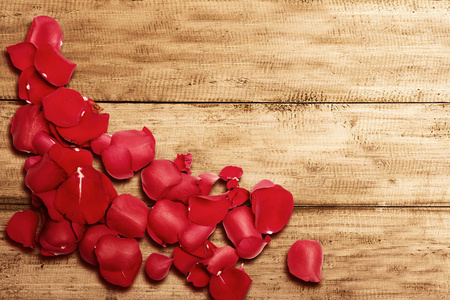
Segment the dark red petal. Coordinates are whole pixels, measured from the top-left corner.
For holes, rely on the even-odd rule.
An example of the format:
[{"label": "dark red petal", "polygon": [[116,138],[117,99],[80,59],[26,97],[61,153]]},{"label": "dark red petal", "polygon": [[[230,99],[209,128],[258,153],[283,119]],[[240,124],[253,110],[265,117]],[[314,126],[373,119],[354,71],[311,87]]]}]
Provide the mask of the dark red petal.
[{"label": "dark red petal", "polygon": [[103,187],[109,199],[109,203],[111,203],[118,195],[118,194],[111,181],[105,174],[101,173],[100,172]]},{"label": "dark red petal", "polygon": [[106,133],[103,133],[98,137],[90,141],[90,145],[93,152],[98,155],[102,155],[102,152],[110,145],[112,136]]},{"label": "dark red petal", "polygon": [[133,130],[125,130],[123,131],[119,131],[113,134],[111,141],[111,145],[115,145],[119,144],[124,146],[128,148],[131,154],[132,160],[132,167],[133,171],[137,171],[146,166],[152,161],[155,155],[155,141],[153,136],[148,135],[148,133],[143,131]]},{"label": "dark red petal", "polygon": [[11,61],[16,68],[23,70],[31,66],[34,66],[34,59],[36,48],[32,43],[28,42],[24,42],[14,45],[6,47],[8,53],[9,53]]},{"label": "dark red petal", "polygon": [[153,207],[148,215],[147,230],[151,236],[151,232],[165,243],[172,244],[178,242],[183,233],[188,229],[190,222],[187,217],[187,208],[183,203],[167,200],[159,200]]},{"label": "dark red petal", "polygon": [[211,296],[216,300],[242,300],[245,296],[252,282],[251,278],[246,274],[242,267],[237,269],[231,267],[227,267],[217,276],[212,276],[211,278],[209,287]]},{"label": "dark red petal", "polygon": [[320,282],[322,279],[323,252],[321,244],[319,242],[312,240],[299,240],[292,245],[288,252],[287,263],[290,273],[296,277],[307,282]]},{"label": "dark red petal", "polygon": [[106,223],[108,227],[116,231],[123,236],[131,238],[135,238],[144,237],[147,225],[147,221],[149,210],[146,204],[140,199],[129,194],[123,194],[114,199],[106,215]]},{"label": "dark red petal", "polygon": [[81,224],[87,223],[92,224],[98,222],[104,215],[110,201],[110,200],[102,184],[102,178],[99,172],[91,167],[87,166],[85,167],[79,167],[76,172],[71,175],[68,179],[64,181],[58,189],[55,201],[55,206],[58,211],[65,215],[65,217],[74,222]]},{"label": "dark red petal", "polygon": [[173,261],[173,259],[159,253],[153,253],[151,254],[150,254],[146,261],[145,266],[145,270],[148,276],[153,280],[159,281],[160,280],[164,279],[167,275],[172,265]]},{"label": "dark red petal", "polygon": [[230,208],[232,209],[243,204],[249,199],[250,195],[249,191],[243,188],[237,187],[235,187],[227,193],[227,195],[231,202],[232,203]]},{"label": "dark red petal", "polygon": [[186,276],[187,276],[188,272],[199,262],[201,261],[201,258],[195,256],[190,254],[182,249],[178,246],[177,245],[174,249],[173,254],[173,263],[176,269]]},{"label": "dark red petal", "polygon": [[41,157],[42,156],[37,155],[36,156],[32,156],[27,159],[24,164],[24,168],[26,172],[31,166],[32,166],[38,162],[40,161]]},{"label": "dark red petal", "polygon": [[118,234],[117,232],[109,228],[103,224],[95,225],[87,229],[82,239],[79,244],[78,248],[81,256],[84,260],[92,265],[97,266],[98,264],[97,259],[94,252],[95,247],[97,243],[100,238],[106,235],[112,235],[117,236]]},{"label": "dark red petal", "polygon": [[215,225],[223,220],[228,211],[230,207],[230,202],[227,198],[225,193],[220,195],[208,196],[194,196],[189,199],[189,219],[193,222],[201,225],[210,226]]},{"label": "dark red petal", "polygon": [[56,194],[57,190],[56,189],[40,193],[35,195],[42,201],[42,202],[47,209],[48,214],[51,219],[55,221],[62,221],[65,219],[63,215],[57,210],[56,210],[54,202],[55,202]]},{"label": "dark red petal", "polygon": [[25,247],[29,247],[33,248],[35,245],[35,237],[37,228],[39,221],[39,217],[37,213],[31,210],[23,210],[25,211],[16,212],[11,218],[7,224],[6,229],[8,236],[13,240],[21,244]]},{"label": "dark red petal", "polygon": [[18,95],[20,99],[25,100],[29,100],[28,91],[30,87],[28,85],[27,81],[28,79],[36,70],[34,66],[30,66],[21,72],[18,83]]},{"label": "dark red petal", "polygon": [[202,173],[197,176],[200,178],[199,185],[201,191],[201,195],[209,195],[210,192],[213,186],[217,181],[220,177],[218,175],[210,173]]},{"label": "dark red petal", "polygon": [[76,237],[76,241],[79,242],[83,238],[84,234],[84,225],[71,222],[72,228]]},{"label": "dark red petal", "polygon": [[191,175],[191,167],[193,158],[191,153],[186,153],[188,154],[177,154],[177,158],[174,161],[180,171],[186,173],[187,175]]},{"label": "dark red petal", "polygon": [[49,151],[48,153],[51,159],[55,162],[69,174],[76,172],[79,167],[92,166],[93,160],[92,153],[84,149],[78,148],[66,148],[59,144],[55,144]]},{"label": "dark red petal", "polygon": [[53,162],[46,152],[42,158],[28,169],[25,178],[25,183],[28,188],[35,194],[55,189],[64,181],[67,176],[66,172],[54,162]]},{"label": "dark red petal", "polygon": [[43,155],[48,152],[49,152],[52,147],[57,143],[55,139],[53,138],[47,133],[43,131],[41,131],[37,133],[36,134],[32,141],[33,146],[36,150],[38,154]]},{"label": "dark red petal", "polygon": [[199,225],[195,223],[191,223],[187,229],[183,234],[180,239],[180,245],[185,251],[190,252],[194,251],[201,246],[214,231],[216,227],[215,225],[207,226]]},{"label": "dark red petal", "polygon": [[40,47],[43,44],[50,44],[60,52],[62,44],[63,36],[62,31],[57,21],[47,16],[39,16],[34,18],[31,26],[28,33],[26,41],[33,43],[36,47]]},{"label": "dark red petal", "polygon": [[100,265],[100,273],[103,278],[110,283],[116,285],[123,287],[127,287],[131,286],[135,279],[139,271],[142,264],[142,254],[135,263],[130,269],[117,271],[112,271],[104,268]]},{"label": "dark red petal", "polygon": [[259,188],[252,193],[251,196],[252,209],[255,215],[255,227],[260,233],[267,234],[271,234],[279,231],[284,228],[291,216],[294,205],[293,197],[291,193],[279,185],[275,185],[267,188]]},{"label": "dark red petal", "polygon": [[144,191],[149,198],[156,201],[164,198],[165,194],[173,187],[180,183],[181,179],[182,179],[181,174],[176,165],[172,162],[168,160],[164,160],[155,160],[148,166],[142,170],[141,174],[141,178],[142,184]]},{"label": "dark red petal", "polygon": [[28,98],[28,100],[34,104],[41,105],[42,103],[42,99],[49,94],[55,91],[58,88],[50,84],[35,70],[34,72],[30,73],[26,80],[26,87]]},{"label": "dark red petal", "polygon": [[33,140],[38,133],[42,131],[49,133],[49,128],[48,123],[45,119],[43,113],[38,105],[31,104],[27,104],[18,108],[14,117],[12,118],[10,131],[12,136],[13,141],[13,145],[17,150],[32,153],[38,153],[33,144]]},{"label": "dark red petal", "polygon": [[226,267],[233,267],[237,262],[239,258],[236,249],[229,246],[220,247],[213,250],[213,256],[209,257],[202,261],[203,264],[207,266],[207,270],[213,275],[216,275]]},{"label": "dark red petal", "polygon": [[102,153],[102,160],[106,170],[113,177],[117,179],[127,179],[133,177],[134,173],[132,169],[132,159],[130,151],[123,145],[118,144],[116,145],[111,145],[105,149]]},{"label": "dark red petal", "polygon": [[66,140],[72,143],[74,143],[80,146],[98,137],[102,134],[106,132],[108,128],[109,118],[109,114],[99,114],[94,112],[92,105],[88,100],[86,104],[86,109],[84,114],[78,124],[72,127],[57,127],[58,133]]},{"label": "dark red petal", "polygon": [[201,193],[199,185],[199,181],[198,177],[191,176],[181,172],[181,182],[175,186],[170,189],[167,193],[164,198],[170,200],[177,200],[181,201],[186,204],[188,204],[188,199],[192,196],[198,195]]},{"label": "dark red petal", "polygon": [[228,166],[224,168],[223,168],[219,174],[219,177],[222,179],[226,181],[233,179],[238,179],[242,176],[243,172],[242,168],[233,166]]},{"label": "dark red petal", "polygon": [[40,45],[37,49],[35,56],[35,66],[40,75],[47,81],[51,84],[55,86],[63,86],[67,85],[77,65],[66,58],[56,49],[49,44],[44,44]]},{"label": "dark red petal", "polygon": [[[70,253],[74,251],[77,247],[77,237],[74,232],[72,226],[71,222],[67,220],[59,221],[54,221],[51,219],[46,219],[42,230],[39,236],[39,242],[43,249],[53,255],[62,255]],[[41,253],[45,255],[45,253]]]},{"label": "dark red petal", "polygon": [[115,235],[104,235],[98,240],[94,251],[96,255],[99,264],[102,268],[113,271],[127,270],[133,267],[135,264],[142,256],[141,252],[139,248],[139,243],[135,239],[127,238],[121,238]]},{"label": "dark red petal", "polygon": [[85,105],[84,100],[80,93],[74,90],[66,88],[61,87],[52,93],[43,98],[42,101],[44,112],[45,118],[57,126],[65,127],[69,127],[77,125],[80,121],[83,114],[85,110]]},{"label": "dark red petal", "polygon": [[187,281],[191,283],[196,287],[204,287],[208,285],[210,280],[210,275],[208,271],[205,268],[198,264],[196,264],[189,272],[187,276]]}]

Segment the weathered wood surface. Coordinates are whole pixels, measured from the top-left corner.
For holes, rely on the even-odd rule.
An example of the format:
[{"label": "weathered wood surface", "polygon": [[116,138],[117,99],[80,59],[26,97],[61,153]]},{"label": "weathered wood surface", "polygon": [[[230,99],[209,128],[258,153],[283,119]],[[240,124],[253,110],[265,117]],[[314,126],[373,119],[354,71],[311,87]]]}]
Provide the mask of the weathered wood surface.
[{"label": "weathered wood surface", "polygon": [[[243,261],[245,270],[254,279],[246,299],[434,299],[448,299],[450,268],[450,216],[448,209],[402,208],[359,208],[355,209],[315,208],[296,208],[288,226],[278,234],[257,259],[250,261]],[[1,261],[0,274],[2,282],[0,293],[2,299],[12,298],[53,299],[69,298],[86,299],[204,299],[208,298],[207,290],[190,288],[184,277],[179,275],[174,268],[164,281],[156,284],[147,280],[143,267],[131,289],[122,290],[103,283],[95,269],[83,264],[77,254],[54,259],[39,257],[36,252],[24,252],[7,240],[0,244]],[[292,242],[298,239],[315,239],[322,243],[324,251],[323,280],[320,284],[305,284],[288,275],[285,264],[286,254]],[[170,249],[160,250],[146,238],[139,241],[144,258],[154,251],[170,253]],[[4,224],[15,211],[22,207],[0,205],[0,223]],[[219,245],[225,245],[222,229],[211,238]],[[0,230],[1,237],[5,239],[4,226]]]},{"label": "weathered wood surface", "polygon": [[[65,36],[63,54],[79,65],[69,86],[96,100],[111,101],[168,101],[297,102],[447,102],[449,98],[450,48],[449,39],[450,21],[447,1],[347,1],[343,0],[303,1],[124,1],[35,1],[9,0],[0,2],[0,16],[1,48],[23,41],[34,16],[49,15],[60,21]],[[0,99],[16,99],[17,73],[9,67],[8,56],[2,55],[0,61]]]},{"label": "weathered wood surface", "polygon": [[[241,166],[245,172],[240,185],[250,190],[259,180],[268,179],[287,187],[293,193],[296,205],[385,205],[404,206],[429,205],[436,206],[449,205],[450,193],[450,162],[450,156],[446,149],[450,149],[450,106],[441,104],[389,105],[384,104],[374,105],[355,104],[344,105],[222,104],[103,104],[105,111],[111,114],[110,133],[126,129],[140,129],[145,125],[153,132],[157,143],[156,158],[174,159],[177,153],[193,153],[193,174],[212,172],[217,173],[228,164]],[[23,188],[23,171],[20,167],[27,156],[18,154],[12,148],[8,130],[10,119],[19,105],[13,102],[1,102],[0,131],[4,142],[0,147],[0,160],[5,171],[0,177],[3,185],[0,201],[5,202],[12,198],[22,201],[27,192]],[[127,192],[144,197],[138,175],[124,183],[116,182],[118,189],[126,188]]]}]

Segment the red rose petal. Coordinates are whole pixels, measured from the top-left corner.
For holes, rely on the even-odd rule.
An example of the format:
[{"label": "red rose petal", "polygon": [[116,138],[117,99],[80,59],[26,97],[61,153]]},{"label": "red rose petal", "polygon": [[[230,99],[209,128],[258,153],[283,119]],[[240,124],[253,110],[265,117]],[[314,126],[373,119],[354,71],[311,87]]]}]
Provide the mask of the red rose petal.
[{"label": "red rose petal", "polygon": [[154,240],[159,243],[161,242],[171,244],[178,242],[183,233],[188,229],[190,222],[187,216],[187,208],[183,203],[167,200],[159,200],[152,208],[148,215],[147,230],[152,238],[154,234],[158,239]]},{"label": "red rose petal", "polygon": [[137,171],[146,166],[152,161],[155,155],[155,140],[150,131],[126,130],[116,132],[112,136],[111,145],[115,145],[119,144],[124,146],[128,148],[131,154],[132,160],[132,167],[133,171]]},{"label": "red rose petal", "polygon": [[29,168],[35,164],[40,161],[41,157],[42,156],[37,155],[36,156],[32,156],[27,159],[24,164],[24,167],[25,171],[28,171]]},{"label": "red rose petal", "polygon": [[228,211],[230,207],[230,202],[227,198],[225,193],[220,195],[208,196],[194,196],[189,199],[189,219],[193,222],[201,225],[210,226],[215,225],[223,220]]},{"label": "red rose petal", "polygon": [[34,72],[30,73],[26,79],[26,84],[25,88],[27,92],[28,98],[29,101],[34,104],[41,105],[42,103],[42,99],[46,96],[55,91],[58,88],[50,84],[40,75],[33,66]]},{"label": "red rose petal", "polygon": [[40,160],[31,166],[27,171],[25,178],[25,183],[28,188],[35,194],[55,189],[66,179],[67,173],[60,167],[54,162],[53,162],[46,152]]},{"label": "red rose petal", "polygon": [[262,187],[257,189],[252,192],[251,197],[252,209],[255,215],[255,226],[260,233],[267,234],[271,234],[279,231],[284,228],[291,216],[294,205],[293,197],[291,193],[279,185],[275,185],[270,187]]},{"label": "red rose petal", "polygon": [[111,203],[118,195],[118,194],[111,181],[105,174],[101,173],[99,173],[101,176],[102,184],[105,191],[109,199],[109,203]]},{"label": "red rose petal", "polygon": [[145,266],[145,270],[148,276],[153,280],[158,281],[164,279],[167,275],[172,265],[173,261],[173,259],[159,253],[154,253],[150,254],[146,261]]},{"label": "red rose petal", "polygon": [[58,126],[65,127],[71,127],[77,125],[80,121],[83,114],[85,110],[85,105],[84,100],[80,93],[74,90],[66,88],[61,87],[52,93],[43,98],[42,102],[44,110],[44,114],[46,119]]},{"label": "red rose petal", "polygon": [[18,83],[18,95],[20,99],[25,100],[29,100],[28,91],[29,87],[27,82],[28,78],[37,70],[33,67],[35,66],[30,66],[21,72]]},{"label": "red rose petal", "polygon": [[199,185],[201,191],[201,195],[209,195],[213,186],[217,181],[220,177],[218,175],[210,173],[202,173],[197,176],[200,178]]},{"label": "red rose petal", "polygon": [[33,43],[36,47],[40,47],[43,44],[50,44],[60,52],[62,44],[63,36],[62,31],[57,21],[47,16],[39,16],[34,18],[31,26],[28,33],[26,41]]},{"label": "red rose petal", "polygon": [[110,145],[112,136],[106,133],[103,133],[98,137],[90,141],[90,145],[93,152],[98,155],[102,155],[102,152]]},{"label": "red rose petal", "polygon": [[132,159],[130,151],[124,146],[119,144],[117,145],[111,145],[105,149],[102,153],[102,160],[105,168],[110,175],[116,179],[127,179],[133,177],[134,173],[132,169]]},{"label": "red rose petal", "polygon": [[141,174],[141,178],[142,184],[144,191],[149,198],[156,201],[164,198],[165,194],[173,187],[180,183],[182,178],[181,174],[176,165],[172,162],[168,160],[164,160],[155,160],[148,166],[142,170]]},{"label": "red rose petal", "polygon": [[142,262],[142,255],[139,248],[139,244],[135,239],[127,238],[122,238],[118,236],[106,234],[98,239],[94,252],[101,267],[107,270],[116,271],[128,270],[132,268],[140,258]]},{"label": "red rose petal", "polygon": [[98,224],[100,225],[95,225],[87,229],[82,240],[80,241],[78,249],[82,258],[87,262],[94,266],[98,266],[98,262],[94,250],[97,243],[100,238],[106,235],[118,236],[117,232],[109,228],[103,224]]},{"label": "red rose petal", "polygon": [[252,193],[257,190],[263,188],[268,188],[273,187],[276,185],[271,181],[266,179],[262,179],[264,180],[259,181],[254,187],[251,192]]},{"label": "red rose petal", "polygon": [[293,244],[289,250],[287,259],[287,263],[290,273],[296,277],[304,281],[309,282],[320,282],[322,279],[323,252],[321,244],[319,242],[312,240],[299,240]]},{"label": "red rose petal", "polygon": [[7,224],[6,231],[9,237],[13,240],[23,245],[23,247],[29,247],[33,248],[35,245],[35,237],[37,228],[39,221],[39,217],[37,213],[31,210],[23,210],[25,211],[16,212],[11,218]]},{"label": "red rose petal", "polygon": [[144,237],[147,225],[147,221],[149,210],[146,204],[140,199],[129,194],[123,194],[114,199],[106,214],[106,223],[108,227],[116,231],[123,236],[131,238],[135,238]]},{"label": "red rose petal", "polygon": [[68,254],[74,251],[77,247],[77,237],[73,229],[71,222],[67,220],[57,221],[50,219],[46,219],[42,230],[39,236],[39,242],[42,247],[44,251],[41,251],[41,254],[54,256],[55,255],[63,255]]},{"label": "red rose petal", "polygon": [[49,151],[48,153],[51,159],[55,162],[69,174],[76,172],[79,167],[92,166],[93,160],[92,153],[84,149],[78,148],[66,148],[59,144],[55,144]]},{"label": "red rose petal", "polygon": [[229,190],[239,186],[239,180],[235,178],[233,178],[228,181],[226,185]]},{"label": "red rose petal", "polygon": [[223,168],[219,174],[219,177],[224,180],[227,181],[233,179],[238,179],[243,175],[243,171],[242,168],[233,166],[228,166],[224,168]]},{"label": "red rose petal", "polygon": [[10,56],[11,61],[15,67],[23,71],[27,68],[34,65],[34,59],[36,48],[32,43],[28,42],[24,42],[14,45],[6,47],[6,49]]},{"label": "red rose petal", "polygon": [[11,126],[10,130],[12,137],[13,141],[13,145],[17,150],[25,152],[34,153],[38,153],[33,144],[33,140],[38,133],[42,131],[49,133],[49,128],[48,123],[45,119],[43,113],[38,105],[31,104],[27,104],[18,108],[14,116],[11,121]]},{"label": "red rose petal", "polygon": [[187,276],[189,272],[197,263],[201,261],[201,258],[195,256],[185,251],[178,246],[174,248],[173,255],[173,263],[176,269],[186,276]]},{"label": "red rose petal", "polygon": [[186,173],[187,175],[191,175],[191,167],[193,159],[191,153],[186,153],[188,154],[177,154],[177,158],[174,161],[180,171]]},{"label": "red rose petal", "polygon": [[214,231],[216,227],[215,225],[207,226],[199,225],[195,223],[191,223],[187,229],[182,235],[180,239],[180,245],[185,251],[190,252],[194,251],[201,246]]},{"label": "red rose petal", "polygon": [[203,267],[198,264],[196,264],[189,272],[187,276],[187,281],[191,283],[196,287],[204,287],[208,285],[210,280],[210,275],[208,271]]},{"label": "red rose petal", "polygon": [[106,269],[101,266],[99,268],[101,276],[107,281],[112,284],[123,287],[127,287],[131,286],[135,279],[139,271],[142,264],[142,254],[135,263],[130,269],[117,271],[113,271]]},{"label": "red rose petal", "polygon": [[51,219],[55,221],[61,221],[65,220],[64,216],[55,208],[55,201],[57,189],[53,190],[52,190],[45,192],[43,192],[35,195],[42,201],[42,202],[47,209],[48,214]]},{"label": "red rose petal", "polygon": [[55,86],[63,86],[67,85],[77,65],[66,58],[56,49],[51,45],[47,43],[44,43],[38,46],[35,56],[35,67],[41,76],[47,81],[51,84]]},{"label": "red rose petal", "polygon": [[252,259],[259,255],[267,244],[271,241],[271,240],[270,236],[266,236],[266,237],[263,241],[261,237],[257,237],[251,236],[250,237],[246,237],[242,239],[237,248],[237,252],[240,257],[246,259]]},{"label": "red rose petal", "polygon": [[181,201],[185,204],[187,204],[190,197],[201,194],[201,191],[199,185],[199,178],[183,173],[181,173],[181,181],[175,186],[169,189],[164,198],[170,200],[177,200]]},{"label": "red rose petal", "polygon": [[250,198],[250,194],[248,190],[239,187],[235,187],[227,193],[227,195],[231,202],[231,206],[230,208],[232,209],[243,204]]},{"label": "red rose petal", "polygon": [[33,146],[40,155],[44,155],[44,153],[48,153],[53,146],[57,143],[55,139],[53,138],[47,133],[43,131],[41,131],[37,133],[36,134],[32,141]]},{"label": "red rose petal", "polygon": [[202,261],[203,264],[207,266],[207,270],[213,275],[218,275],[218,273],[227,267],[233,267],[237,262],[239,258],[236,249],[229,246],[220,247],[213,250],[213,256],[209,257]]},{"label": "red rose petal", "polygon": [[103,187],[101,174],[91,167],[87,166],[85,167],[78,167],[77,171],[71,175],[68,179],[64,181],[58,189],[55,201],[55,207],[70,220],[77,223],[82,224],[86,223],[91,224],[98,222],[104,215],[109,203],[110,203],[108,195]]},{"label": "red rose petal", "polygon": [[216,300],[242,300],[245,296],[252,282],[250,278],[245,272],[242,267],[237,269],[230,267],[226,267],[219,275],[211,277],[210,283],[209,287],[211,296]]}]

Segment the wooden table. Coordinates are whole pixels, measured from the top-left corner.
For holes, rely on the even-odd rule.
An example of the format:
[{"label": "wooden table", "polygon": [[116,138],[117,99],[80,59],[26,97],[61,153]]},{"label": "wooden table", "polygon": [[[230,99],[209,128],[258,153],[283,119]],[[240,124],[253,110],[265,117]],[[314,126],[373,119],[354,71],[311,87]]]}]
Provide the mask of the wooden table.
[{"label": "wooden table", "polygon": [[[123,289],[106,284],[95,270],[82,262],[77,253],[58,258],[45,258],[38,255],[38,250],[23,250],[7,238],[4,228],[14,212],[30,208],[30,194],[24,186],[23,163],[27,156],[13,150],[9,133],[10,119],[22,102],[17,100],[18,71],[11,66],[4,47],[24,41],[33,17],[47,14],[60,22],[64,35],[63,54],[78,66],[68,86],[95,100],[111,115],[109,132],[147,127],[155,134],[157,158],[174,159],[177,153],[193,153],[193,173],[218,172],[226,165],[236,165],[245,169],[241,185],[249,189],[261,179],[269,179],[292,191],[296,205],[290,222],[256,260],[244,261],[244,267],[253,280],[247,299],[448,299],[450,290],[450,14],[448,1],[346,1],[342,0],[270,1],[124,1],[43,1],[9,0],[0,3],[1,66],[0,79],[1,164],[0,183],[0,298],[57,299],[65,298],[148,299],[204,299],[209,297],[207,289],[195,289],[174,269],[162,283],[149,282],[142,270],[131,288]],[[317,239],[324,248],[323,281],[319,284],[306,284],[288,275],[285,260],[290,244],[299,239]],[[130,193],[145,199],[137,176],[128,181],[114,183],[119,193]],[[144,259],[154,251],[170,254],[171,248],[159,249],[145,237],[140,242]],[[219,245],[226,245],[223,230],[219,229],[211,239]]]}]

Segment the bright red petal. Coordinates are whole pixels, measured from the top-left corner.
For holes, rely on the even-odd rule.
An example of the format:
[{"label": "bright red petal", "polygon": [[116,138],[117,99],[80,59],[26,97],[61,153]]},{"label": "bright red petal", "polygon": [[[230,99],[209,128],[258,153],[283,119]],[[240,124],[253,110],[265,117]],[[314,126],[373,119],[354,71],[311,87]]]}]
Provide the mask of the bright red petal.
[{"label": "bright red petal", "polygon": [[287,262],[288,267],[291,274],[298,278],[307,282],[320,282],[322,279],[323,252],[321,244],[319,242],[312,240],[299,240],[292,245],[288,253]]},{"label": "bright red petal", "polygon": [[197,263],[201,261],[201,258],[195,256],[190,254],[182,249],[178,246],[174,248],[173,255],[173,263],[176,269],[186,276],[189,272]]},{"label": "bright red petal", "polygon": [[252,282],[251,278],[248,276],[242,268],[236,269],[232,267],[227,267],[217,276],[212,276],[210,282],[210,293],[212,297],[216,300],[243,300]]},{"label": "bright red petal", "polygon": [[188,199],[193,196],[201,194],[201,191],[199,185],[199,178],[183,173],[181,173],[181,179],[180,183],[168,190],[164,198],[170,200],[177,200],[181,201],[185,204],[188,204]]},{"label": "bright red petal", "polygon": [[78,249],[82,258],[87,262],[94,266],[98,266],[98,262],[94,250],[97,243],[100,238],[106,235],[110,235],[117,236],[118,234],[117,232],[109,228],[105,224],[96,225],[91,227],[87,229],[82,240],[80,241]]},{"label": "bright red petal", "polygon": [[231,202],[232,203],[230,209],[234,208],[243,204],[250,198],[250,194],[248,190],[239,187],[235,187],[227,193],[227,195]]},{"label": "bright red petal", "polygon": [[173,261],[173,259],[159,253],[154,253],[150,254],[146,261],[145,266],[145,270],[148,276],[153,280],[158,281],[164,279],[167,275],[172,265]]},{"label": "bright red petal", "polygon": [[49,151],[48,153],[51,159],[55,162],[69,174],[76,172],[79,167],[92,166],[93,160],[92,153],[84,149],[78,148],[65,148],[59,144],[55,144]]},{"label": "bright red petal", "polygon": [[102,155],[102,152],[110,145],[112,136],[106,133],[103,133],[98,137],[90,141],[90,145],[93,152],[98,155]]},{"label": "bright red petal", "polygon": [[23,71],[30,66],[34,66],[34,59],[36,48],[32,43],[28,42],[24,42],[14,45],[6,47],[8,53],[9,53],[11,61],[15,67]]},{"label": "bright red petal", "polygon": [[213,250],[213,256],[209,257],[202,261],[203,264],[207,266],[207,270],[213,275],[218,275],[224,268],[229,267],[233,267],[237,262],[239,258],[236,249],[229,246],[220,247]]},{"label": "bright red petal", "polygon": [[225,193],[221,195],[207,196],[194,196],[189,199],[189,219],[193,222],[201,225],[210,226],[216,225],[217,223],[221,222],[227,213],[230,207],[230,202],[227,198]]},{"label": "bright red petal", "polygon": [[208,271],[205,268],[198,264],[196,264],[189,272],[187,276],[187,281],[191,283],[196,287],[204,287],[208,285],[210,280],[210,275]]},{"label": "bright red petal", "polygon": [[195,223],[191,223],[187,229],[183,234],[180,239],[180,245],[185,251],[190,252],[194,251],[204,243],[207,239],[214,231],[216,227],[215,225],[207,226],[199,225]]},{"label": "bright red petal", "polygon": [[199,185],[201,191],[201,195],[209,195],[210,192],[213,186],[217,181],[220,177],[218,175],[210,173],[202,173],[197,176],[200,178]]},{"label": "bright red petal", "polygon": [[52,45],[44,43],[40,45],[37,49],[35,56],[35,66],[39,74],[47,81],[51,84],[59,87],[67,85],[77,65],[66,58],[56,49]]},{"label": "bright red petal", "polygon": [[48,153],[53,146],[57,143],[56,140],[47,133],[43,131],[41,131],[37,133],[36,134],[32,141],[33,146],[36,150],[39,155],[44,155],[44,153]]},{"label": "bright red petal", "polygon": [[144,191],[149,198],[156,201],[164,198],[168,191],[173,187],[180,183],[181,179],[182,179],[181,174],[176,165],[172,162],[168,160],[164,160],[155,160],[148,166],[142,170],[141,174],[141,178],[142,184]]},{"label": "bright red petal", "polygon": [[139,244],[135,239],[127,238],[122,238],[118,236],[109,234],[101,236],[98,240],[94,251],[96,255],[99,265],[106,270],[115,271],[130,270],[140,258],[142,262],[142,255],[139,248]]},{"label": "bright red petal", "polygon": [[29,247],[33,248],[35,245],[35,237],[37,228],[39,221],[39,217],[37,213],[31,210],[26,210],[24,211],[16,212],[11,218],[6,226],[6,230],[9,237],[13,240],[23,245],[23,247]]},{"label": "bright red petal", "polygon": [[127,179],[133,177],[134,173],[132,169],[132,159],[130,151],[124,146],[119,144],[117,145],[111,145],[105,149],[102,153],[102,160],[106,170],[113,177],[117,179]]},{"label": "bright red petal", "polygon": [[103,278],[110,283],[119,286],[123,287],[127,287],[131,286],[135,279],[141,267],[142,263],[142,254],[140,257],[130,269],[117,271],[112,271],[104,268],[100,265],[100,273]]},{"label": "bright red petal", "polygon": [[74,90],[66,88],[60,88],[55,91],[42,99],[42,103],[43,105],[45,118],[57,126],[66,127],[71,127],[77,125],[80,121],[83,114],[85,110],[85,105],[84,100],[80,93]]},{"label": "bright red petal", "polygon": [[28,100],[34,104],[41,105],[42,103],[42,99],[46,96],[55,91],[58,88],[50,84],[35,70],[34,72],[30,73],[26,80],[26,87],[28,98]]},{"label": "bright red petal", "polygon": [[227,181],[233,179],[238,179],[243,175],[243,171],[242,168],[233,166],[228,166],[224,168],[223,168],[219,174],[219,177],[224,180]]},{"label": "bright red petal", "polygon": [[39,16],[34,18],[31,26],[28,33],[26,41],[33,43],[36,47],[40,47],[43,44],[51,44],[57,51],[61,51],[63,36],[62,31],[57,21],[47,16]]}]

